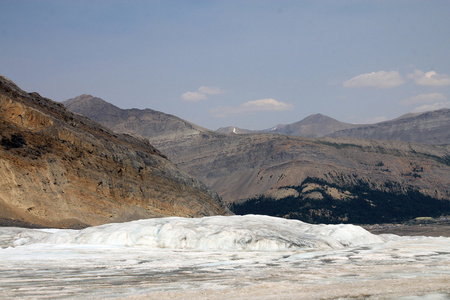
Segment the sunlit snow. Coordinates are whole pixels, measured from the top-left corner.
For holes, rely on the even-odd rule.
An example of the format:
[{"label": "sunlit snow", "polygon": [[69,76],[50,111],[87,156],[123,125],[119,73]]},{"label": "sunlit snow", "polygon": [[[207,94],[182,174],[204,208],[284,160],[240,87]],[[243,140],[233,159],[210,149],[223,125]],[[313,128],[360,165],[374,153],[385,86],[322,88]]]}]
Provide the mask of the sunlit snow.
[{"label": "sunlit snow", "polygon": [[450,294],[450,238],[412,237],[400,237],[392,235],[376,236],[357,226],[349,225],[313,225],[294,220],[249,215],[245,216],[220,216],[190,219],[182,218],[168,218],[141,220],[118,224],[110,224],[78,230],[0,228],[0,295],[5,298],[36,299],[136,298],[149,299],[190,298],[245,299],[354,298],[354,297],[393,298],[425,295],[430,299],[446,299]]}]

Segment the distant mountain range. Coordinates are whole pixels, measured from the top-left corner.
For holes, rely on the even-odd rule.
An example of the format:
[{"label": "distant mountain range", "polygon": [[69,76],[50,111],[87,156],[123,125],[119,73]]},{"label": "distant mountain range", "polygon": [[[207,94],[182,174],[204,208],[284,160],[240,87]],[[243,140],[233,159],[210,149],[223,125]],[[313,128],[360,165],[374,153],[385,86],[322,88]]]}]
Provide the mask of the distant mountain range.
[{"label": "distant mountain range", "polygon": [[[328,137],[350,137],[383,140],[399,140],[399,141],[441,145],[450,144],[450,108],[433,111],[404,115],[392,120],[371,124],[353,124],[341,122],[333,118],[320,114],[313,114],[300,121],[290,124],[280,124],[265,130],[251,130],[230,126],[217,129],[216,132],[226,134],[271,133],[311,138]],[[184,136],[196,135],[203,132],[212,132],[212,130],[206,129],[172,115],[148,109],[121,109],[99,98],[88,95],[83,95],[68,100],[63,103],[73,111],[89,117],[118,132],[137,134],[144,137],[149,137],[153,140],[162,139],[172,139]]]},{"label": "distant mountain range", "polygon": [[[145,139],[117,133],[81,115],[72,113],[60,103],[42,97],[37,93],[28,93],[22,90],[7,78],[0,75],[0,226],[40,226],[74,228],[153,217],[171,216],[198,217],[208,215],[222,215],[228,212],[217,194],[208,188],[201,182],[177,167]],[[88,103],[99,110],[98,102],[93,101]]]},{"label": "distant mountain range", "polygon": [[395,119],[374,124],[353,124],[345,123],[321,114],[314,114],[298,122],[284,125],[280,124],[270,129],[259,131],[254,131],[233,127],[227,127],[219,129],[218,132],[225,133],[232,133],[245,134],[259,132],[264,132],[314,138],[329,136],[334,137],[351,137],[368,139],[387,140],[396,140],[408,142],[413,142],[429,144],[450,144],[450,109],[439,110],[413,114],[407,114]]},{"label": "distant mountain range", "polygon": [[361,125],[336,131],[327,135],[335,137],[343,136],[370,139],[389,140],[397,140],[409,142],[414,142],[428,144],[450,144],[450,109],[443,109],[439,110],[431,111],[421,113],[411,114],[407,114],[393,120],[367,125]]},{"label": "distant mountain range", "polygon": [[[72,111],[83,114],[118,132],[124,132],[146,138],[180,167],[200,179],[215,190],[236,212],[272,214],[312,222],[385,222],[426,215],[437,215],[450,212],[450,145],[431,145],[398,141],[360,139],[348,137],[326,137],[317,139],[305,138],[285,134],[270,134],[266,132],[246,133],[234,127],[219,130],[223,133],[205,129],[173,116],[151,110],[122,110],[98,98],[85,95],[63,102]],[[322,115],[314,115],[302,121],[281,127],[278,132],[306,132],[311,135],[331,134],[332,126],[338,126],[339,130],[354,130],[360,126],[342,123]],[[416,124],[427,121],[433,129],[440,123],[429,119],[434,115],[441,119],[448,115],[448,110],[442,110],[424,119],[424,114],[403,117],[391,122],[395,123],[415,120]],[[314,124],[323,124],[319,130]],[[444,138],[438,138],[444,144]],[[449,124],[441,122],[444,127]],[[413,129],[416,125],[408,127]]]}]

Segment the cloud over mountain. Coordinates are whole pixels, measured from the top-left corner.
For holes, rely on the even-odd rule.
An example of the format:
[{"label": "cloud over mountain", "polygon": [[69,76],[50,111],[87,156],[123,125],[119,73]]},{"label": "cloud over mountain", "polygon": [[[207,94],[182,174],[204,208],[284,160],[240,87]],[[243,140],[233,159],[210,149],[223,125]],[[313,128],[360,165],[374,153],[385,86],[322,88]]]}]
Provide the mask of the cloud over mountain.
[{"label": "cloud over mountain", "polygon": [[445,74],[439,74],[434,71],[424,72],[420,70],[415,70],[414,73],[411,73],[407,75],[407,77],[413,80],[414,80],[417,85],[426,86],[446,86],[450,85],[450,76]]},{"label": "cloud over mountain", "polygon": [[441,93],[428,93],[424,94],[419,94],[415,96],[406,99],[400,102],[401,104],[408,105],[421,105],[414,108],[413,112],[422,112],[432,110],[436,110],[450,107],[450,101],[448,101],[448,97]]},{"label": "cloud over mountain", "polygon": [[415,96],[405,99],[400,103],[406,105],[415,104],[432,103],[438,101],[442,102],[443,101],[447,100],[447,97],[441,93],[427,93],[425,94],[419,94]]},{"label": "cloud over mountain", "polygon": [[405,82],[401,75],[400,75],[398,71],[379,71],[377,72],[367,73],[356,76],[344,82],[343,85],[346,88],[350,88],[367,87],[383,89],[396,87],[401,85]]},{"label": "cloud over mountain", "polygon": [[432,110],[438,110],[444,108],[449,108],[450,106],[450,101],[446,101],[442,102],[438,102],[430,104],[423,105],[415,108],[414,111],[415,112],[424,112]]},{"label": "cloud over mountain", "polygon": [[217,87],[200,86],[197,90],[198,91],[191,92],[189,91],[182,94],[181,98],[185,101],[192,102],[196,102],[208,99],[208,95],[214,95],[223,94],[224,92],[223,90]]},{"label": "cloud over mountain", "polygon": [[283,111],[293,109],[293,105],[270,98],[266,98],[264,99],[254,100],[243,103],[237,107],[227,106],[222,106],[211,109],[210,112],[214,115],[219,117],[223,117],[234,114],[242,114],[259,112],[270,111]]}]

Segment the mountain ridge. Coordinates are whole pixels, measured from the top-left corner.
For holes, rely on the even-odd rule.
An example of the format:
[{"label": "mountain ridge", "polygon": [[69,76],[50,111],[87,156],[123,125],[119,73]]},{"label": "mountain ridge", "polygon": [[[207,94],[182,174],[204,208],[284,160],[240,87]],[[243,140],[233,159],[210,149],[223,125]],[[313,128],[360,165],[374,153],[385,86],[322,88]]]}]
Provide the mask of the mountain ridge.
[{"label": "mountain ridge", "polygon": [[438,110],[430,111],[414,114],[406,114],[395,119],[378,123],[365,125],[360,125],[356,127],[337,131],[328,135],[333,137],[344,136],[371,139],[398,140],[409,142],[414,142],[430,144],[450,144],[450,109],[442,109]]},{"label": "mountain ridge", "polygon": [[[259,130],[250,130],[233,126],[223,127],[214,131],[204,128],[173,115],[149,109],[122,109],[94,96],[84,94],[62,102],[72,110],[96,120],[115,131],[138,135],[145,137],[152,136],[152,139],[169,139],[180,138],[180,134],[194,136],[205,133],[210,135],[214,132],[222,134],[239,134],[268,133],[290,135],[310,138],[331,137],[350,137],[383,140],[398,140],[406,142],[412,142],[443,145],[450,144],[450,109],[443,109],[418,113],[408,113],[391,120],[370,124],[354,124],[342,122],[320,113],[312,114],[297,122],[289,124],[279,124],[269,129]],[[170,131],[160,120],[169,120],[172,124]],[[116,124],[117,118],[129,121]],[[85,104],[90,99],[96,103],[82,105],[83,100]],[[83,106],[89,106],[91,111],[84,111]],[[436,120],[427,118],[423,116],[435,116]],[[138,126],[135,118],[140,120]],[[95,113],[101,111],[107,113]]]},{"label": "mountain ridge", "polygon": [[[167,139],[173,139],[177,138],[181,135],[195,136],[204,132],[211,132],[209,130],[172,115],[150,109],[138,109],[134,108],[130,109],[122,109],[99,98],[86,94],[61,102],[67,107],[75,112],[89,117],[94,120],[115,131],[125,133],[146,137],[151,136],[152,140]],[[165,123],[171,123],[171,128],[165,127]],[[121,119],[120,123],[116,122]]]},{"label": "mountain ridge", "polygon": [[[279,124],[269,129],[252,131],[240,128],[237,133],[244,134],[259,132],[263,132],[313,138],[328,137],[349,137],[384,140],[398,140],[408,142],[414,142],[430,144],[450,144],[450,109],[442,109],[417,113],[408,113],[391,120],[370,124],[354,124],[342,122],[328,116],[319,113],[308,116],[300,121],[289,124]],[[225,133],[233,133],[229,129],[233,126],[221,128],[218,132]]]}]

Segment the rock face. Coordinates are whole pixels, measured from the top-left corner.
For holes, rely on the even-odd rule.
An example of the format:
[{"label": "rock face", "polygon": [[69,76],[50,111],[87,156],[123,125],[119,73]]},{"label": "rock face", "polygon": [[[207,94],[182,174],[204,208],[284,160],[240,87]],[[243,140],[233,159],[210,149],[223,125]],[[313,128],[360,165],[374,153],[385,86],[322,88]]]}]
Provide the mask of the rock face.
[{"label": "rock face", "polygon": [[[368,192],[380,192],[398,199],[405,199],[416,193],[438,201],[442,200],[450,204],[450,146],[416,144],[397,141],[382,141],[358,139],[349,137],[310,139],[284,135],[259,133],[255,134],[221,134],[209,131],[204,131],[194,135],[181,135],[176,139],[163,139],[159,137],[147,136],[153,144],[164,152],[181,168],[196,176],[219,193],[227,204],[241,203],[262,195],[279,203],[283,198],[296,197],[302,201],[306,200],[311,201],[322,200],[329,196],[337,200],[350,199],[349,189],[363,186],[367,191],[359,194],[363,199]],[[389,204],[387,199],[383,205],[389,210]],[[121,124],[125,120],[117,119],[116,123]],[[308,182],[321,186],[308,185],[304,182]],[[345,222],[344,218],[332,220]],[[172,121],[168,120],[169,129]],[[285,214],[289,217],[295,214]],[[86,111],[93,111],[87,107]]]},{"label": "rock face", "polygon": [[329,135],[335,137],[343,136],[370,139],[397,140],[429,144],[450,144],[450,109],[443,109],[417,114],[408,114],[393,120],[369,125],[361,125],[355,128],[339,130]]},{"label": "rock face", "polygon": [[1,134],[0,157],[0,223],[9,224],[61,227],[79,227],[144,218],[168,216],[186,216],[195,217],[209,215],[227,214],[227,210],[222,204],[217,194],[209,189],[197,179],[180,170],[160,152],[149,144],[147,140],[116,133],[84,117],[71,113],[61,104],[42,97],[36,93],[26,93],[5,77],[0,76],[0,122]]}]

